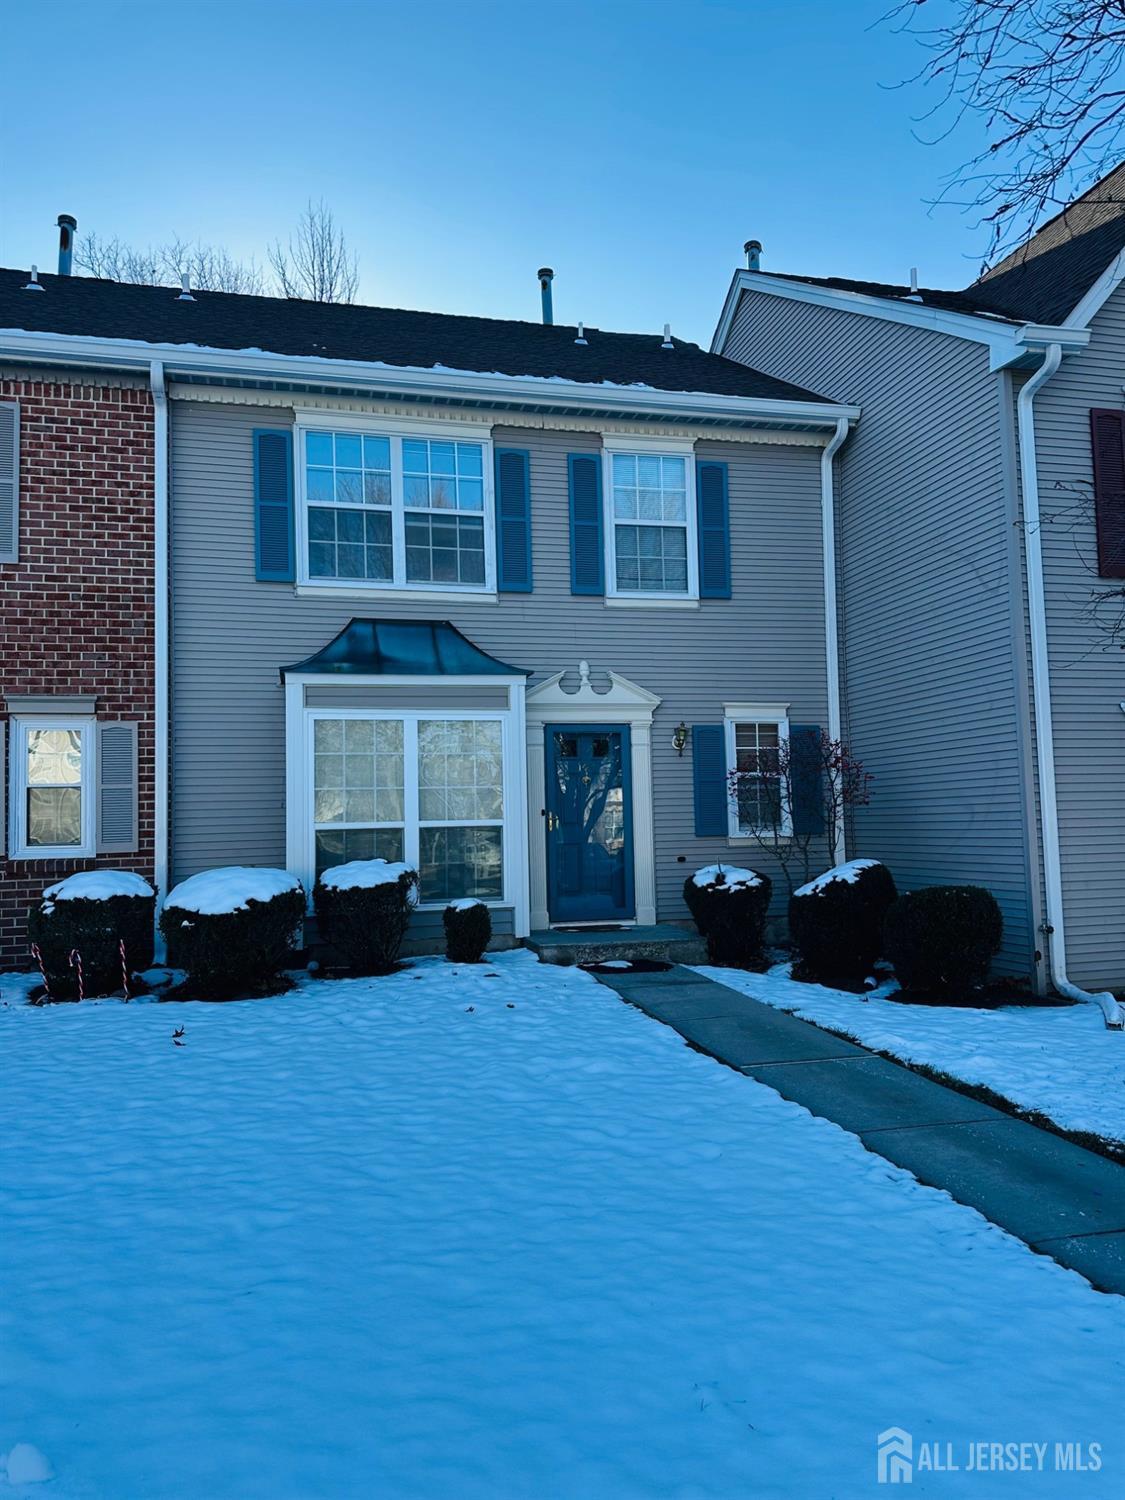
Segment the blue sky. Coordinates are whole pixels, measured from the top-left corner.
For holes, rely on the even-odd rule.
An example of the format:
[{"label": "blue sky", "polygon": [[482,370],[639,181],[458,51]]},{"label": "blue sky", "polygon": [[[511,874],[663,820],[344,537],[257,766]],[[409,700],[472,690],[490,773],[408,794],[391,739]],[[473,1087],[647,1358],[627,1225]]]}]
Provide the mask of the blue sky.
[{"label": "blue sky", "polygon": [[916,263],[924,285],[963,285],[974,275],[983,237],[956,209],[927,210],[946,173],[978,144],[971,127],[937,146],[917,141],[913,121],[926,102],[916,89],[894,87],[921,63],[917,42],[876,24],[886,0],[718,3],[714,0],[562,0],[548,7],[496,0],[407,4],[346,0],[210,0],[190,5],[59,0],[49,9],[13,4],[6,13],[0,87],[4,172],[0,264],[54,269],[56,213],[74,212],[80,229],[142,242],[180,235],[264,259],[264,244],[291,224],[309,196],[326,198],[361,258],[361,301],[503,317],[538,317],[537,266],[554,266],[557,320],[644,331],[670,321],[676,335],[707,342],[746,238],[763,241],[765,268],[903,281]]}]

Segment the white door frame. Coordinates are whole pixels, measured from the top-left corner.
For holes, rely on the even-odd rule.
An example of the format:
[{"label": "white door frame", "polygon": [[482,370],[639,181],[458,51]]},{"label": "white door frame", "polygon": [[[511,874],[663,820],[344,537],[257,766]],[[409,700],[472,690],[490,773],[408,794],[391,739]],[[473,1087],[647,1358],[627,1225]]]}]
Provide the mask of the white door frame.
[{"label": "white door frame", "polygon": [[545,725],[549,724],[620,724],[629,726],[631,747],[632,829],[636,925],[653,925],[656,921],[655,861],[651,755],[651,728],[653,715],[662,700],[644,688],[610,671],[610,688],[597,693],[591,684],[589,663],[578,663],[579,685],[572,693],[563,689],[561,671],[526,693],[528,824],[531,928],[539,931],[550,926],[547,886]]}]

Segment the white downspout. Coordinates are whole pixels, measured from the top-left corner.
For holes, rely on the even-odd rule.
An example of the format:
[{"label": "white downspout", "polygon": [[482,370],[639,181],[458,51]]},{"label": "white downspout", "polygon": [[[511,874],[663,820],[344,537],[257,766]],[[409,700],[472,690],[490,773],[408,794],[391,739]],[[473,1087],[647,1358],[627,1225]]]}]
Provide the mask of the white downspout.
[{"label": "white downspout", "polygon": [[[150,383],[154,408],[154,622],[155,645],[154,690],[154,872],[158,912],[167,894],[169,844],[168,831],[169,629],[169,503],[168,410],[163,363],[154,360],[150,367]],[[159,957],[163,957],[163,943],[158,930],[156,942]]]},{"label": "white downspout", "polygon": [[1018,399],[1018,437],[1031,646],[1032,688],[1038,768],[1040,816],[1051,980],[1055,988],[1067,998],[1100,1005],[1108,1028],[1125,1027],[1125,1011],[1109,992],[1091,993],[1070,982],[1067,973],[1060,849],[1042,547],[1033,404],[1038,390],[1057,372],[1062,358],[1061,344],[1049,344],[1043,363],[1021,389]]},{"label": "white downspout", "polygon": [[[828,721],[828,735],[834,742],[842,738],[841,696],[839,658],[835,515],[833,462],[835,455],[849,434],[849,418],[841,417],[838,421],[833,435],[821,454],[821,509],[824,611]],[[837,818],[835,846],[832,852],[833,864],[841,864],[846,857],[844,819],[840,814]]]}]

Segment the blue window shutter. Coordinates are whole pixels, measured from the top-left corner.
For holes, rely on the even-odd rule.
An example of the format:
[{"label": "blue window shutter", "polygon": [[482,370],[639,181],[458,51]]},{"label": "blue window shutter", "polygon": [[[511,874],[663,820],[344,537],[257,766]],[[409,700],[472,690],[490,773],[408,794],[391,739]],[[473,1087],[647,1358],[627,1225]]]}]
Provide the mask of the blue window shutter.
[{"label": "blue window shutter", "polygon": [[259,581],[295,581],[293,456],[293,435],[288,429],[259,429],[254,431],[255,554],[256,576]]},{"label": "blue window shutter", "polygon": [[821,729],[816,726],[794,726],[790,727],[790,781],[793,806],[792,811],[793,833],[799,836],[824,834],[825,829],[824,786],[824,773],[821,751]]},{"label": "blue window shutter", "polygon": [[698,461],[696,474],[699,568],[699,589],[701,598],[731,598],[731,573],[728,486],[728,467],[724,462]]},{"label": "blue window shutter", "polygon": [[729,799],[727,777],[725,728],[722,724],[714,725],[693,725],[692,730],[695,836],[700,837],[725,836],[729,830]]},{"label": "blue window shutter", "polygon": [[495,464],[497,560],[497,587],[500,592],[532,592],[530,457],[526,450],[496,449]]},{"label": "blue window shutter", "polygon": [[570,454],[568,458],[570,518],[571,574],[571,593],[577,595],[604,595],[604,562],[601,463],[601,454]]}]

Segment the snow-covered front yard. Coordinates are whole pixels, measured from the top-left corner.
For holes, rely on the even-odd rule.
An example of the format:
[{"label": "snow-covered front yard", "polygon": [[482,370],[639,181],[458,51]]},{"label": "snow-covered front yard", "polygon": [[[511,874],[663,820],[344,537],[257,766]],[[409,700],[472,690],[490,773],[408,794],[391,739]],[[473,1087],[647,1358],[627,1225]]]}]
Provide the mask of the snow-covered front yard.
[{"label": "snow-covered front yard", "polygon": [[896,987],[889,981],[865,996],[790,980],[788,964],[780,964],[764,975],[699,965],[698,972],[749,996],[851,1037],[866,1046],[910,1062],[928,1065],[968,1084],[986,1086],[1022,1108],[1042,1113],[1066,1130],[1085,1132],[1125,1144],[1125,1033],[1107,1030],[1098,1007],[1084,1004],[1057,1007],[1013,1006],[993,1010],[901,1004],[886,998]]},{"label": "snow-covered front yard", "polygon": [[23,980],[0,979],[0,1090],[4,1111],[0,1454],[34,1444],[57,1474],[25,1494],[69,1500],[621,1500],[875,1496],[876,1434],[897,1425],[928,1441],[1101,1443],[1100,1473],[915,1473],[915,1494],[1121,1496],[1125,1487],[1119,1392],[1125,1379],[1125,1299],[1108,1296],[872,1154],[846,1133],[700,1054],[585,975],[514,953],[470,970],[427,959],[390,979],[302,983],[283,998],[222,1005],[100,1002],[30,1009]]}]

